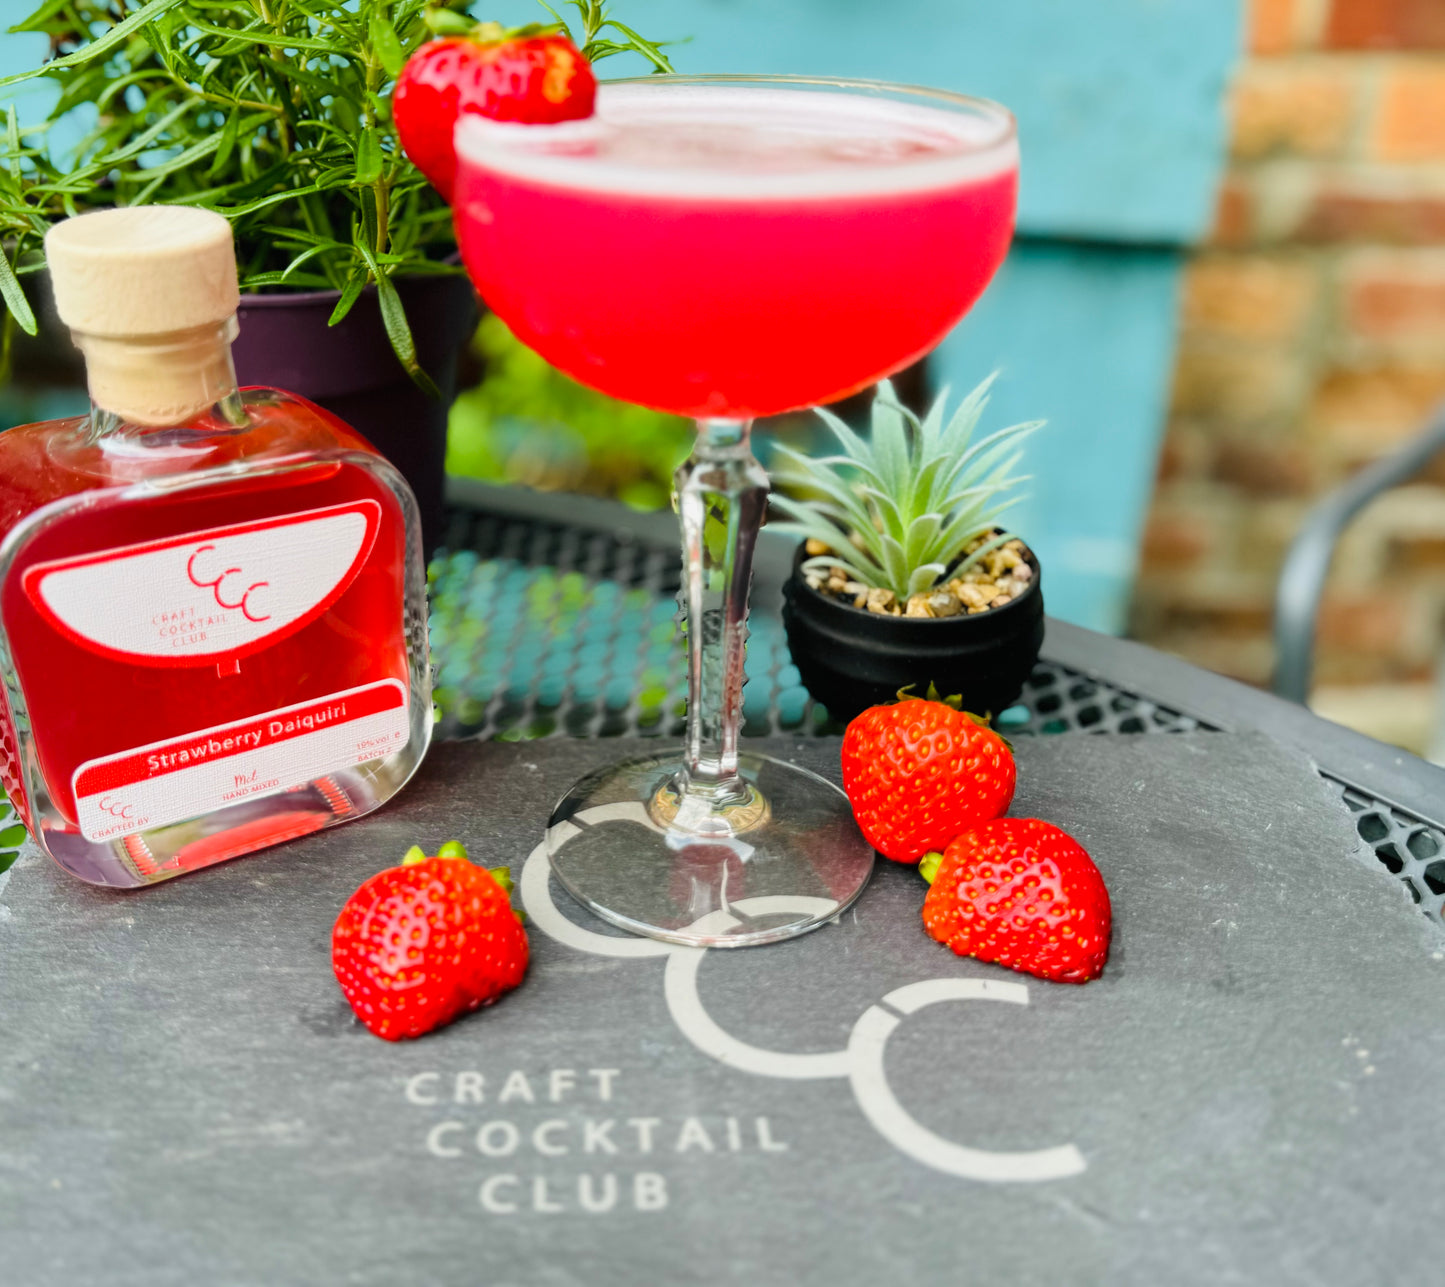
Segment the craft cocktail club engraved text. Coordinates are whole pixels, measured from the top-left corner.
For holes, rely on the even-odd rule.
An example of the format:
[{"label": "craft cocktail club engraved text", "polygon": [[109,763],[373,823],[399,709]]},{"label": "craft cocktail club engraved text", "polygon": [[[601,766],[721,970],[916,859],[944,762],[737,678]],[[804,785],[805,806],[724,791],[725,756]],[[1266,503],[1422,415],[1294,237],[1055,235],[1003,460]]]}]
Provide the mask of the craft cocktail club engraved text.
[{"label": "craft cocktail club engraved text", "polygon": [[675,1161],[746,1153],[781,1154],[790,1147],[770,1117],[744,1114],[653,1116],[628,1107],[627,1074],[618,1068],[555,1068],[538,1072],[516,1069],[498,1073],[469,1069],[452,1072],[424,1071],[405,1080],[404,1095],[409,1104],[446,1113],[426,1126],[423,1148],[432,1157],[454,1163],[480,1158],[484,1172],[476,1190],[480,1208],[493,1215],[634,1212],[666,1210],[676,1184]]}]

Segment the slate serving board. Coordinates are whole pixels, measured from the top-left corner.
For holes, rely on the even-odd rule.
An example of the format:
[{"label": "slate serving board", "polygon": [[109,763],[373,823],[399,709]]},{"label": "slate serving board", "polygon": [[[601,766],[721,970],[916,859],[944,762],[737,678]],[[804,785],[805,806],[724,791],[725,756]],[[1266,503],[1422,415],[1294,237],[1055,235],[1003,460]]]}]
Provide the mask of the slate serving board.
[{"label": "slate serving board", "polygon": [[[1438,1179],[1445,1150],[1445,944],[1358,844],[1345,816],[1304,760],[1258,736],[1197,735],[1023,740],[1015,814],[1045,816],[1079,836],[1098,861],[1114,897],[1114,950],[1104,978],[1083,988],[1056,986],[954,956],[921,933],[917,874],[887,862],[841,923],[778,947],[705,954],[622,937],[568,905],[536,854],[524,879],[534,956],[525,985],[498,1005],[418,1042],[389,1046],[354,1023],[329,974],[329,926],[350,889],[413,843],[459,838],[486,861],[525,865],[551,802],[577,774],[635,749],[623,743],[441,744],[401,800],[370,820],[131,895],[91,890],[27,851],[0,892],[0,1281],[5,1287],[342,1284],[937,1283],[1421,1283],[1441,1280]],[[771,749],[836,778],[836,745],[778,742]]]}]

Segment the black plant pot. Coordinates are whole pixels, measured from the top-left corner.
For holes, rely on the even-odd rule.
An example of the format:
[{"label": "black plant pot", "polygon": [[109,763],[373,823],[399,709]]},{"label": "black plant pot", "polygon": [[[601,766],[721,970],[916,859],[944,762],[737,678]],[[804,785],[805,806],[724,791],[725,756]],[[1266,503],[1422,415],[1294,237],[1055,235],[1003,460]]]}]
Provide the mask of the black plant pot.
[{"label": "black plant pot", "polygon": [[398,467],[416,494],[422,518],[424,543],[428,556],[441,539],[443,526],[447,414],[456,393],[458,358],[477,321],[476,291],[463,276],[420,276],[396,280],[414,337],[420,365],[436,383],[442,398],[432,400],[412,382],[395,357],[385,333],[374,287],[366,289],[346,318],[334,328],[326,325],[339,297],[337,291],[242,296],[238,314],[240,333],[233,350],[239,384],[277,387],[304,396],[346,421]]},{"label": "black plant pot", "polygon": [[835,720],[848,721],[870,706],[895,700],[898,690],[911,685],[920,697],[932,682],[941,695],[961,694],[964,710],[995,715],[1015,702],[1039,655],[1044,635],[1044,610],[1039,562],[1030,550],[1024,554],[1034,574],[1027,590],[1007,604],[978,614],[934,619],[873,614],[808,587],[800,569],[806,556],[801,544],[794,558],[793,573],[784,586],[783,619],[792,656],[805,687]]}]

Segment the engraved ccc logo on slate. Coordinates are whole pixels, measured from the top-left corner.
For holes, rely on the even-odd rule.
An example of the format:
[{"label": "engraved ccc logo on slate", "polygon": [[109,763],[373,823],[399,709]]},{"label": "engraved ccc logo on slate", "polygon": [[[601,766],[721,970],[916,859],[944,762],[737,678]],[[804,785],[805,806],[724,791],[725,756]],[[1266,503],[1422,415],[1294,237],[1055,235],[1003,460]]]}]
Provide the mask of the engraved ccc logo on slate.
[{"label": "engraved ccc logo on slate", "polygon": [[[1086,1170],[1085,1158],[1072,1143],[1034,1150],[1008,1151],[979,1149],[945,1139],[918,1122],[900,1102],[887,1082],[884,1061],[887,1039],[906,1016],[944,1001],[987,1001],[1026,1006],[1029,1002],[1028,984],[1007,980],[956,978],[922,980],[893,990],[859,1016],[844,1050],[805,1054],[770,1051],[747,1044],[722,1029],[705,1010],[696,984],[705,949],[637,937],[621,938],[595,933],[562,916],[550,897],[547,845],[544,841],[531,852],[522,872],[521,893],[532,924],[557,941],[581,951],[619,958],[667,958],[663,985],[669,1012],[680,1031],[701,1051],[731,1067],[758,1075],[795,1080],[847,1078],[864,1117],[894,1147],[922,1164],[948,1174],[984,1182],[1032,1182],[1068,1178]],[[748,916],[829,910],[829,900],[795,896],[765,896],[736,900],[732,907]],[[600,805],[578,816],[584,825],[631,816],[639,804]],[[703,916],[692,928],[721,933],[740,921],[726,909]]]}]

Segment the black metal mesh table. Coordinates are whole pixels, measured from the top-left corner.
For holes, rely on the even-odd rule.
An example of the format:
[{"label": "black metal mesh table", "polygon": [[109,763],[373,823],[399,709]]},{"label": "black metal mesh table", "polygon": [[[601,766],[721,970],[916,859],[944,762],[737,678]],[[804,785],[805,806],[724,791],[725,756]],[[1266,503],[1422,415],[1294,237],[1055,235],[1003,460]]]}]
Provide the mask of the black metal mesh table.
[{"label": "black metal mesh table", "polygon": [[[461,484],[455,488],[445,544],[431,564],[432,638],[440,737],[520,741],[556,737],[681,737],[687,678],[677,635],[678,556],[668,515],[636,516],[616,505]],[[1445,917],[1445,771],[1314,717],[1306,711],[1146,649],[1051,621],[1043,655],[1018,702],[995,721],[1010,736],[1080,732],[1115,736],[1257,727],[1307,751],[1353,815],[1360,836],[1432,919]],[[744,737],[789,733],[834,738],[843,731],[802,688],[772,602],[786,569],[786,554],[775,547],[761,551],[750,631]]]},{"label": "black metal mesh table", "polygon": [[[1052,985],[957,956],[920,931],[921,880],[906,864],[879,862],[864,899],[821,932],[756,952],[711,952],[613,933],[566,899],[541,838],[547,806],[579,775],[674,732],[680,715],[671,523],[593,504],[500,494],[455,512],[449,546],[434,562],[434,642],[444,734],[405,794],[362,824],[325,831],[130,897],[77,885],[28,845],[0,882],[0,1280],[35,1287],[188,1287],[196,1282],[314,1284],[563,1282],[870,1286],[880,1279],[1124,1285],[1432,1283],[1438,1275],[1432,1169],[1445,1144],[1432,1096],[1445,1046],[1445,944],[1356,843],[1363,835],[1439,926],[1439,770],[1269,697],[1131,644],[1050,622],[1045,658],[1009,718],[1020,768],[1016,808],[1080,835],[1109,880],[1115,925],[1108,969],[1086,989]],[[518,992],[417,1042],[382,1043],[362,1029],[334,985],[328,928],[351,891],[410,844],[448,836],[515,873],[533,958]],[[774,613],[787,544],[766,551],[757,568],[749,727],[756,744],[838,781],[837,731],[797,688]],[[750,914],[759,896],[743,880],[720,912]]]}]

